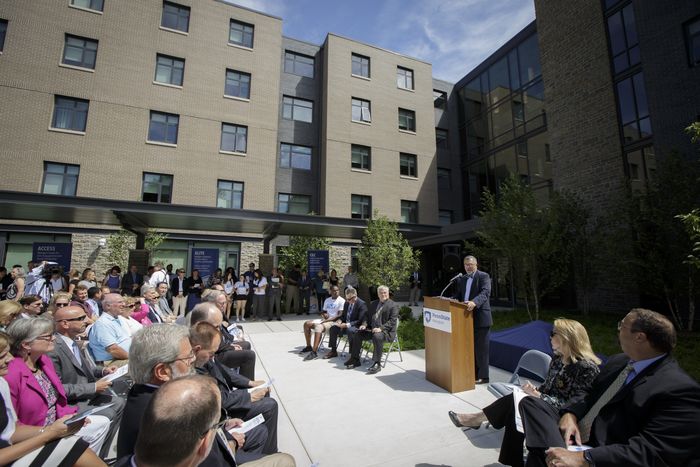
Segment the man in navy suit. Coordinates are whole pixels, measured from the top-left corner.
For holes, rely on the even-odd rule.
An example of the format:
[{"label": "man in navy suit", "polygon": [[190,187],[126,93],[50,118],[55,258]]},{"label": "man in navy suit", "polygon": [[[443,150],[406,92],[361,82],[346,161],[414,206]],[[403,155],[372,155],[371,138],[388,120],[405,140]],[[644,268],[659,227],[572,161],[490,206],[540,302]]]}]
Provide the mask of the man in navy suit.
[{"label": "man in navy suit", "polygon": [[477,259],[473,256],[466,256],[463,261],[465,272],[458,280],[455,287],[454,299],[466,303],[468,311],[473,312],[474,334],[474,345],[476,384],[485,384],[489,382],[489,342],[490,328],[493,323],[490,306],[491,280],[488,274],[477,269]]}]

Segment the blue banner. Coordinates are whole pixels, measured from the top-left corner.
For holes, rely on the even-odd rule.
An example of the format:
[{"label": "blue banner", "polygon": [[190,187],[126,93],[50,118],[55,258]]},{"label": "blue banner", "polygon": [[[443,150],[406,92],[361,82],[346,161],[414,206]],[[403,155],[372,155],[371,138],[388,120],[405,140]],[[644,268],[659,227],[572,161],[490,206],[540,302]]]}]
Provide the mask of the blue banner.
[{"label": "blue banner", "polygon": [[36,242],[32,244],[32,261],[36,263],[47,261],[57,263],[62,267],[63,271],[67,273],[70,269],[71,261],[72,247],[72,243],[38,243]]},{"label": "blue banner", "polygon": [[316,276],[317,272],[322,268],[327,276],[329,272],[329,250],[307,250],[308,272],[310,279]]},{"label": "blue banner", "polygon": [[217,249],[193,248],[192,251],[190,271],[198,268],[200,277],[204,278],[213,274],[218,267],[219,257],[219,250]]}]

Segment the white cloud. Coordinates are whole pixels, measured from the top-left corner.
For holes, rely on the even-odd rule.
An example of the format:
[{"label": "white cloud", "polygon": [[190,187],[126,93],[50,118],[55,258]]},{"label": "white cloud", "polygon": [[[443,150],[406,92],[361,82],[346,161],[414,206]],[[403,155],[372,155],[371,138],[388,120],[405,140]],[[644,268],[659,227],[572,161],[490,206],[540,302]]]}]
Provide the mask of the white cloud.
[{"label": "white cloud", "polygon": [[225,2],[251,9],[257,11],[284,18],[284,14],[286,10],[284,2],[272,0],[224,0]]}]

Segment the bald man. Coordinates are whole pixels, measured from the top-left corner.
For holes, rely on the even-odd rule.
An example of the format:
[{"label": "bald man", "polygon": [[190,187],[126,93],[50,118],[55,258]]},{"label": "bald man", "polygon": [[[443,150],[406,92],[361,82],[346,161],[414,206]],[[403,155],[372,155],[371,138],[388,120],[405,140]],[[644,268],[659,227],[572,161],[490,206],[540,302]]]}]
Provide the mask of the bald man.
[{"label": "bald man", "polygon": [[77,306],[59,307],[54,313],[55,330],[56,338],[54,350],[48,354],[52,361],[65,390],[68,402],[72,404],[77,404],[81,411],[112,403],[113,405],[99,413],[107,417],[111,420],[109,432],[99,456],[106,456],[120,423],[125,404],[125,400],[114,395],[108,390],[112,383],[101,380],[102,377],[115,371],[116,367],[105,367],[96,365],[86,348],[86,341],[78,339],[84,334],[86,326],[86,314],[83,308]]}]

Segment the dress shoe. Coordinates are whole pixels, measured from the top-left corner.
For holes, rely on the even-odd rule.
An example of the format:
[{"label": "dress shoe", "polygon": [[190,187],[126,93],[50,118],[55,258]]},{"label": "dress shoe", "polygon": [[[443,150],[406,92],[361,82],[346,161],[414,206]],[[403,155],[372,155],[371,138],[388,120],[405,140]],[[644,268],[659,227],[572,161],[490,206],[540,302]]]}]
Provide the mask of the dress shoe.
[{"label": "dress shoe", "polygon": [[381,367],[380,363],[376,362],[367,370],[367,374],[375,374],[381,371]]},{"label": "dress shoe", "polygon": [[328,359],[333,358],[338,356],[337,352],[334,350],[332,350],[322,357],[325,359]]},{"label": "dress shoe", "polygon": [[304,361],[309,361],[318,358],[318,353],[312,350],[304,359]]},{"label": "dress shoe", "polygon": [[278,317],[277,319],[278,321],[282,321],[281,317]]},{"label": "dress shoe", "polygon": [[347,368],[348,369],[353,369],[357,367],[361,366],[361,362],[358,360],[351,359],[353,360],[349,360],[345,365]]},{"label": "dress shoe", "polygon": [[465,420],[465,422],[460,421],[458,414],[452,411],[448,411],[448,415],[450,419],[456,427],[465,428],[475,429],[479,429],[483,422],[487,420],[483,413],[473,414],[467,414],[463,416],[463,420]]},{"label": "dress shoe", "polygon": [[300,353],[304,353],[312,351],[314,349],[310,346],[307,346],[298,352]]},{"label": "dress shoe", "polygon": [[480,378],[475,381],[475,384],[488,384],[489,382],[489,378]]}]

